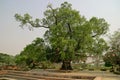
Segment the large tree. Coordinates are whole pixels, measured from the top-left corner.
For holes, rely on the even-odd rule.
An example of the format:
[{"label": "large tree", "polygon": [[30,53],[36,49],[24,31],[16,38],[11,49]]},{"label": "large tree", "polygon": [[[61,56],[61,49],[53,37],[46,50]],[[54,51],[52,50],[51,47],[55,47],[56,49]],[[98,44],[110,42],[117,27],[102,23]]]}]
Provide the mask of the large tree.
[{"label": "large tree", "polygon": [[28,25],[29,25],[29,29],[36,28],[40,27],[47,28],[47,32],[46,30],[44,37],[45,37],[45,40],[49,47],[52,51],[52,55],[56,56],[55,57],[54,60],[57,61],[62,61],[63,64],[62,65],[61,69],[66,69],[64,70],[72,69],[71,65],[71,61],[75,58],[76,55],[80,55],[82,52],[82,54],[89,53],[90,49],[92,46],[95,39],[100,37],[106,33],[108,29],[108,25],[106,21],[102,18],[98,19],[100,18],[93,17],[89,20],[88,20],[83,16],[80,15],[79,12],[74,9],[73,10],[70,3],[65,2],[63,3],[62,3],[60,7],[56,8],[53,8],[52,5],[48,5],[48,7],[44,14],[45,17],[41,19],[38,19],[32,20],[32,17],[28,14],[24,14],[24,16],[22,16],[19,14],[15,14],[15,17],[17,21],[21,22],[21,26]]}]

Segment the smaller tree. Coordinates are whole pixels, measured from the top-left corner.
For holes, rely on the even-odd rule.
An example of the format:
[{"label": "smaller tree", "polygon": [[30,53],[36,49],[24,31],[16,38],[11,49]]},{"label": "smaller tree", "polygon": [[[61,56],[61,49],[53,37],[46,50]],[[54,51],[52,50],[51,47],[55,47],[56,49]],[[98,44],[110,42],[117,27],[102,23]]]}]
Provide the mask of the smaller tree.
[{"label": "smaller tree", "polygon": [[91,48],[90,47],[91,51],[90,49],[91,54],[89,55],[92,55],[95,60],[95,66],[97,67],[101,66],[99,65],[101,61],[102,59],[103,61],[102,57],[103,53],[108,49],[108,46],[106,42],[103,38],[96,38]]},{"label": "smaller tree", "polygon": [[105,61],[111,63],[113,65],[119,65],[120,67],[120,52],[118,52],[114,50],[110,50],[109,52],[105,54],[104,59]]},{"label": "smaller tree", "polygon": [[36,38],[31,44],[27,45],[24,49],[20,54],[21,55],[17,55],[16,58],[16,63],[21,65],[21,64],[25,63],[23,64],[26,65],[30,67],[30,68],[34,68],[38,62],[39,63],[41,61],[42,61],[46,60],[45,47],[44,40],[41,38]]},{"label": "smaller tree", "polygon": [[117,31],[111,36],[110,37],[110,47],[109,51],[105,54],[104,59],[105,63],[110,63],[113,67],[117,67],[118,68],[114,69],[120,71],[120,31],[119,30]]},{"label": "smaller tree", "polygon": [[0,53],[0,64],[10,65],[14,65],[15,64],[14,61],[14,56],[8,55],[9,54]]}]

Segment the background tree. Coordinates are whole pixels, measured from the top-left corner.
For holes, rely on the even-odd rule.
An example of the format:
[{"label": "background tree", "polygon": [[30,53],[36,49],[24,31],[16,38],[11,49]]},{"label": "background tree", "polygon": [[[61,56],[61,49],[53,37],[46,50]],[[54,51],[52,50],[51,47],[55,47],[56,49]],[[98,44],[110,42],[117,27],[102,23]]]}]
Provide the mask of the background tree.
[{"label": "background tree", "polygon": [[0,66],[7,65],[15,65],[14,58],[15,57],[4,53],[0,53]]},{"label": "background tree", "polygon": [[63,63],[61,69],[63,69],[67,70],[72,69],[71,65],[71,61],[75,59],[76,52],[78,55],[82,53],[89,53],[90,47],[92,47],[94,40],[95,42],[96,37],[98,37],[98,40],[100,36],[105,34],[106,33],[108,29],[108,25],[106,21],[105,20],[101,18],[102,19],[95,18],[97,17],[93,17],[89,20],[85,20],[87,19],[85,17],[80,15],[79,12],[73,9],[72,8],[70,3],[65,2],[63,3],[62,3],[60,7],[56,8],[54,8],[50,5],[48,5],[48,7],[46,11],[44,13],[44,18],[40,20],[41,19],[36,19],[33,21],[31,16],[28,14],[24,14],[26,15],[22,16],[19,14],[15,14],[15,16],[16,20],[21,22],[21,26],[28,25],[30,25],[29,29],[31,30],[31,28],[36,27],[34,28],[42,27],[47,28],[47,32],[46,30],[44,37],[45,37],[46,45],[47,43],[52,55],[55,55],[50,57],[57,57],[53,60],[55,60],[55,62],[59,60],[60,61]]},{"label": "background tree", "polygon": [[101,66],[99,65],[102,61],[103,59],[102,55],[103,57],[103,52],[104,54],[107,50],[108,48],[108,46],[104,39],[102,38],[97,38],[93,40],[95,40],[93,43],[92,47],[90,48],[91,50],[90,49],[91,53],[92,54],[88,54],[93,58],[96,68],[97,66],[97,68]]},{"label": "background tree", "polygon": [[120,73],[120,30],[116,31],[115,31],[115,33],[111,36],[110,37],[110,41],[109,45],[110,43],[110,48],[108,52],[105,54],[104,59],[105,63],[107,64],[108,63],[112,65],[114,67],[116,67],[115,72],[117,68]]},{"label": "background tree", "polygon": [[30,68],[34,68],[36,65],[37,64],[41,62],[41,61],[45,61],[46,60],[45,47],[44,40],[41,38],[36,38],[31,44],[27,45],[24,49],[20,54],[21,55],[17,55],[16,58],[16,62],[19,66],[19,64],[22,65],[20,64],[25,65],[26,65],[30,67]]}]

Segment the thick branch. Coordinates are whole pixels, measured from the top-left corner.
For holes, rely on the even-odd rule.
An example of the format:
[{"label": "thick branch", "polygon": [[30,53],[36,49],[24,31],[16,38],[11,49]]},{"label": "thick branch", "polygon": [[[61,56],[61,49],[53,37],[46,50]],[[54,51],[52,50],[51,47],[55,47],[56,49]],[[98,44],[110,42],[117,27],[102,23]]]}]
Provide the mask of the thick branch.
[{"label": "thick branch", "polygon": [[94,35],[92,35],[92,37],[96,37],[98,35],[96,34]]},{"label": "thick branch", "polygon": [[76,51],[80,49],[80,39],[76,42],[78,42],[75,48],[75,52]]},{"label": "thick branch", "polygon": [[52,10],[53,16],[55,20],[55,24],[57,25],[58,21],[57,20],[57,16],[55,14],[55,9],[54,9],[50,6],[49,8]]},{"label": "thick branch", "polygon": [[33,27],[37,28],[38,27],[48,28],[50,27],[38,24],[32,24],[30,21],[29,24]]},{"label": "thick branch", "polygon": [[68,32],[70,36],[71,39],[72,37],[72,31],[71,27],[69,23],[67,23],[68,27]]},{"label": "thick branch", "polygon": [[68,24],[69,33],[72,33],[72,30],[69,23]]}]

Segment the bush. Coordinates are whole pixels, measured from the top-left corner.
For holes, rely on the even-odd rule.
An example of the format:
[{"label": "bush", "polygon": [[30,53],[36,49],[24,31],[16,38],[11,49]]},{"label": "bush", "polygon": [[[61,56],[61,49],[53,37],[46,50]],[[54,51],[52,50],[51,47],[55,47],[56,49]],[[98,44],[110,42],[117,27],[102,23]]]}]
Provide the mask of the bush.
[{"label": "bush", "polygon": [[32,70],[30,68],[26,66],[27,67],[25,67],[20,70],[24,71],[27,71]]},{"label": "bush", "polygon": [[94,71],[94,69],[92,68],[87,69],[90,71]]},{"label": "bush", "polygon": [[43,69],[54,69],[56,67],[49,61],[44,61],[39,64],[41,65],[40,68]]},{"label": "bush", "polygon": [[113,73],[120,75],[120,72],[119,71],[117,71]]},{"label": "bush", "polygon": [[112,68],[111,67],[110,72],[114,72],[114,69]]},{"label": "bush", "polygon": [[87,64],[81,63],[77,64],[72,64],[73,68],[81,71],[87,68]]},{"label": "bush", "polygon": [[101,67],[100,70],[103,71],[107,71],[107,70],[111,71],[113,69],[110,67]]},{"label": "bush", "polygon": [[103,71],[107,71],[107,69],[103,68],[99,70]]}]

